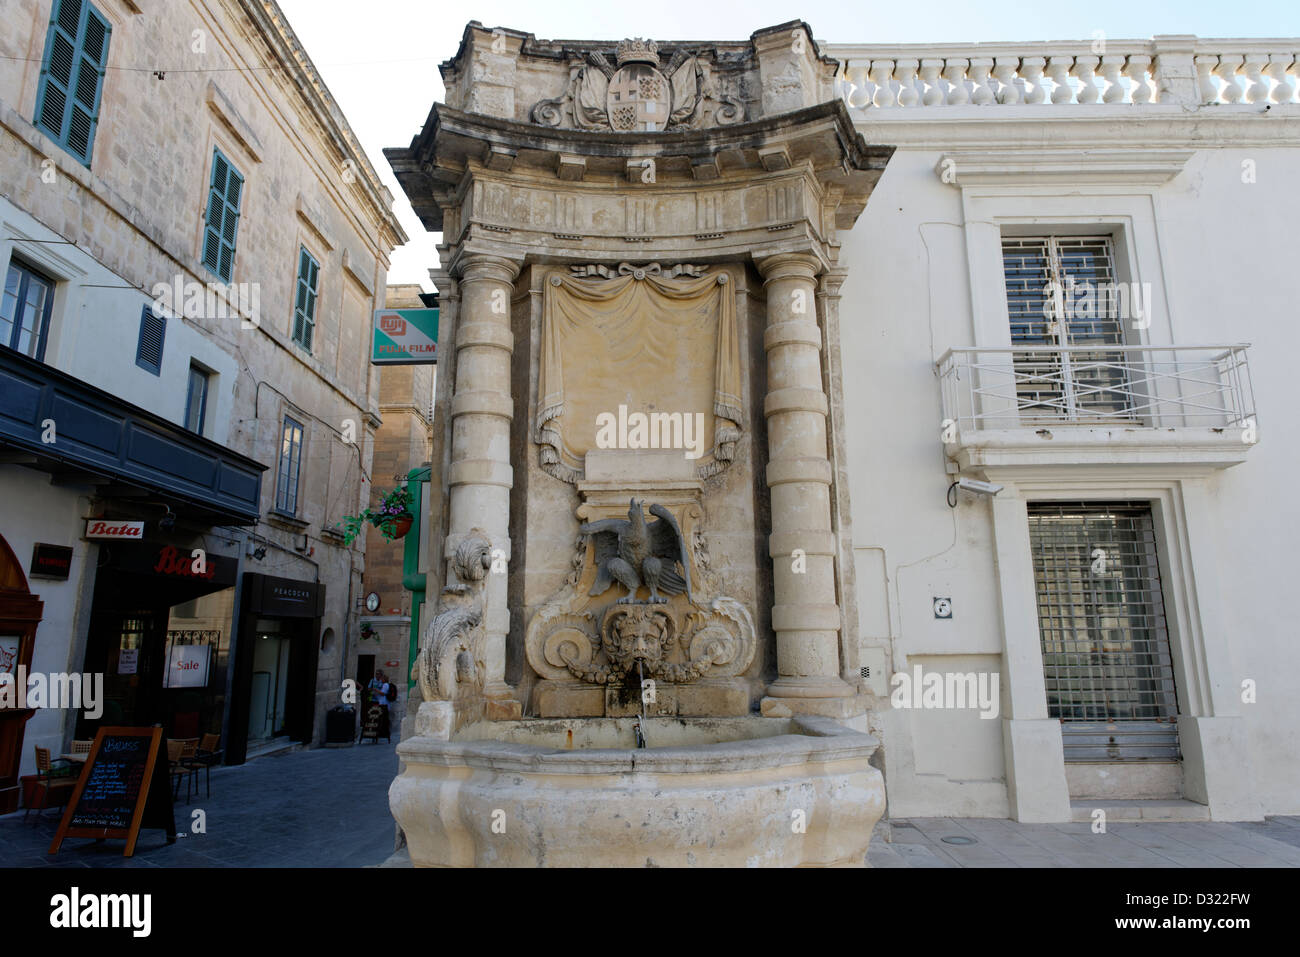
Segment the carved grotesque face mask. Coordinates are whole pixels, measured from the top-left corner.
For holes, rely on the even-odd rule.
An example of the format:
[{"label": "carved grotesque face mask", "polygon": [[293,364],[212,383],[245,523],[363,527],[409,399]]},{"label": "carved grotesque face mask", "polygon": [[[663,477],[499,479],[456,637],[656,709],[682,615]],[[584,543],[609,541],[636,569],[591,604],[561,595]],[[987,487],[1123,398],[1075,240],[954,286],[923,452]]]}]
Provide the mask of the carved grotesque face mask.
[{"label": "carved grotesque face mask", "polygon": [[652,666],[664,658],[671,641],[667,617],[661,612],[639,607],[618,616],[606,633],[604,647],[607,655],[613,660],[625,665],[630,665],[640,661]]}]

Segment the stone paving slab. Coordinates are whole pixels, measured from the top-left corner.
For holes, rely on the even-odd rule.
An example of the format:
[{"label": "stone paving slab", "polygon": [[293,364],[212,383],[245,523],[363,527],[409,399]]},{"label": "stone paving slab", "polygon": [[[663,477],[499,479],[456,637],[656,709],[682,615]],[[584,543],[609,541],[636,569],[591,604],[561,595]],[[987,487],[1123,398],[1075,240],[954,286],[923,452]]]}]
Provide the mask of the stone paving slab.
[{"label": "stone paving slab", "polygon": [[[189,833],[169,847],[160,831],[142,831],[134,858],[122,858],[122,842],[69,839],[55,858],[46,854],[60,818],[53,813],[24,824],[22,812],[0,818],[0,867],[70,867],[410,867],[409,855],[394,848],[395,826],[388,809],[387,790],[398,768],[394,744],[378,743],[339,749],[302,750],[254,759],[242,767],[213,769],[211,797],[176,804],[177,830],[190,832],[195,808],[207,813],[207,833]],[[1300,867],[1300,815],[1247,823],[1210,822],[1108,821],[1106,833],[1094,835],[1090,822],[1024,824],[1004,819],[925,818],[885,820],[879,823],[867,856],[869,866],[887,868],[1049,867],[1058,868]],[[967,844],[947,844],[944,836],[971,839]]]},{"label": "stone paving slab", "polygon": [[[211,775],[211,800],[201,796],[175,804],[177,832],[190,832],[170,846],[161,830],[141,830],[134,857],[123,858],[124,842],[67,838],[56,857],[46,854],[61,818],[52,809],[24,824],[22,811],[0,818],[0,866],[117,867],[363,867],[381,864],[394,854],[395,825],[388,808],[388,788],[398,769],[394,743],[364,744],[349,748],[300,750],[253,759],[243,766],[214,768]],[[195,809],[205,811],[207,833],[192,833]]]},{"label": "stone paving slab", "polygon": [[[1061,868],[1300,867],[1300,816],[1269,817],[1263,822],[1165,822],[1152,820],[1109,822],[1105,833],[1093,834],[1091,823],[1024,824],[1003,819],[964,819],[922,818],[881,821],[868,854],[868,865],[891,867],[1056,867]],[[976,844],[946,845],[941,838],[954,836],[974,838]],[[877,848],[884,841],[893,853]]]}]

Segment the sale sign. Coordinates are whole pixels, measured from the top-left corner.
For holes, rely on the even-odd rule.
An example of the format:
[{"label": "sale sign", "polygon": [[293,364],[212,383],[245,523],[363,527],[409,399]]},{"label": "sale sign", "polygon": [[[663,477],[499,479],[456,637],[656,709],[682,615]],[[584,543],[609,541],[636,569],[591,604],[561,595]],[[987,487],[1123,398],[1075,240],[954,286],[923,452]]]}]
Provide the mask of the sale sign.
[{"label": "sale sign", "polygon": [[166,658],[166,672],[164,687],[175,688],[195,687],[200,688],[207,686],[211,646],[207,644],[182,645],[169,643]]}]

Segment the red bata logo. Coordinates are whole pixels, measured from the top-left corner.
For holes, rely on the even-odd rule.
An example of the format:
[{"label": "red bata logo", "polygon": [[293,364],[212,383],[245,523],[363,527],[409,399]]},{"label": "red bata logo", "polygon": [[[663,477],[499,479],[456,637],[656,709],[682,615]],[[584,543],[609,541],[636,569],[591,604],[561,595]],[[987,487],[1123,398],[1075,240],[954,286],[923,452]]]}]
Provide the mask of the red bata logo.
[{"label": "red bata logo", "polygon": [[407,330],[407,322],[400,315],[394,314],[385,314],[380,317],[379,323],[381,331],[387,334],[401,336],[405,335]]},{"label": "red bata logo", "polygon": [[194,578],[210,580],[215,577],[216,566],[214,562],[205,562],[206,570],[202,573],[195,573],[194,568],[194,563],[173,546],[166,546],[160,550],[158,561],[153,570],[158,573],[175,577]]},{"label": "red bata logo", "polygon": [[88,521],[85,537],[91,538],[143,539],[143,522],[124,522],[116,523],[96,520]]}]

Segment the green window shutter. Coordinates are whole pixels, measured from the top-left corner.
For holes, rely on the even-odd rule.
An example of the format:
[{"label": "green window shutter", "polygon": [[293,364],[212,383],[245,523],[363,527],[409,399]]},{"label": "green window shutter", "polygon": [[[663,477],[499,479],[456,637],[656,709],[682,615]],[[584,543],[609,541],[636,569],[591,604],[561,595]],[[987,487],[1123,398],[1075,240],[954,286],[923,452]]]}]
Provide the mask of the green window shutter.
[{"label": "green window shutter", "polygon": [[88,167],[90,162],[107,64],[111,26],[95,8],[84,0],[55,0],[49,29],[38,91],[35,123]]},{"label": "green window shutter", "polygon": [[295,302],[295,311],[292,338],[310,352],[314,336],[315,313],[318,294],[319,264],[304,247],[300,247]]},{"label": "green window shutter", "polygon": [[205,228],[202,255],[203,264],[226,283],[232,278],[244,178],[219,150],[215,148],[210,185],[210,190],[205,217]]}]

